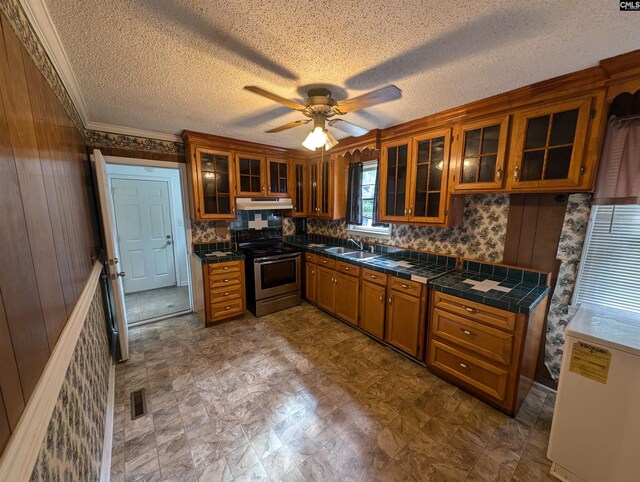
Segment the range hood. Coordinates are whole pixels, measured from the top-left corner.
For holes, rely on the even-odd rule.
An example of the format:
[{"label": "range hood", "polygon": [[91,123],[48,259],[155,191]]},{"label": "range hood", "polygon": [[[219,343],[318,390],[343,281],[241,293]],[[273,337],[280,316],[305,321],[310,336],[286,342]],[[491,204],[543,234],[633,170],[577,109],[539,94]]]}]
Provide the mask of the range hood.
[{"label": "range hood", "polygon": [[290,198],[236,198],[236,209],[241,210],[289,210],[293,208],[293,206]]}]

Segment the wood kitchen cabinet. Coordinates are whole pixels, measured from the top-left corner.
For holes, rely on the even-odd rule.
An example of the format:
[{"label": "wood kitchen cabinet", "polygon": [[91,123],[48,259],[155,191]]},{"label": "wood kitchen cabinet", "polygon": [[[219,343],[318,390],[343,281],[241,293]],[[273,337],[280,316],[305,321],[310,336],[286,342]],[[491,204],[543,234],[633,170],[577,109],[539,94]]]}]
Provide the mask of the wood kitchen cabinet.
[{"label": "wood kitchen cabinet", "polygon": [[244,274],[244,260],[206,264],[202,265],[204,296],[204,307],[205,325],[208,326],[244,315],[246,307],[245,285]]},{"label": "wood kitchen cabinet", "polygon": [[310,189],[309,166],[306,161],[296,160],[290,164],[290,193],[292,200],[293,207],[292,212],[292,217],[307,217],[310,211],[309,204],[309,193]]},{"label": "wood kitchen cabinet", "polygon": [[421,359],[424,354],[424,343],[426,316],[426,285],[394,277],[389,277],[387,296],[387,305],[385,339],[390,344],[414,357]]},{"label": "wood kitchen cabinet", "polygon": [[360,320],[359,327],[377,338],[384,339],[386,294],[386,286],[377,284],[371,281],[363,280],[360,291]]},{"label": "wood kitchen cabinet", "polygon": [[597,111],[601,117],[604,107],[603,96],[581,98],[551,105],[544,105],[515,112],[509,162],[509,175],[507,179],[507,189],[512,191],[523,190],[533,191],[582,190],[590,188],[594,175],[598,152],[598,132],[596,118]]},{"label": "wood kitchen cabinet", "polygon": [[305,253],[305,298],[312,303],[316,303],[317,281],[317,269],[316,258],[314,254],[309,253]]},{"label": "wood kitchen cabinet", "polygon": [[254,154],[236,153],[235,159],[237,186],[237,196],[262,197],[267,195],[267,186],[266,157],[260,156]]},{"label": "wood kitchen cabinet", "polygon": [[[382,144],[382,157],[380,165],[379,221],[386,222],[444,225],[448,223],[448,212],[450,208],[448,186],[450,156],[451,128],[427,131],[416,136]],[[460,203],[455,203],[456,210],[460,210]],[[459,218],[458,214],[451,219]]]},{"label": "wood kitchen cabinet", "polygon": [[309,179],[310,205],[309,217],[333,219],[343,219],[346,215],[346,196],[348,177],[348,160],[342,157],[332,159],[328,156],[317,160],[311,161],[309,165],[310,174]]},{"label": "wood kitchen cabinet", "polygon": [[427,365],[431,371],[511,415],[515,415],[533,383],[547,304],[546,299],[541,302],[528,314],[511,312],[432,290],[429,321]]},{"label": "wood kitchen cabinet", "polygon": [[193,193],[194,219],[199,220],[222,220],[235,219],[235,200],[233,158],[230,152],[197,147],[191,147],[187,153],[187,157],[190,170],[190,182]]},{"label": "wood kitchen cabinet", "polygon": [[336,264],[335,279],[335,305],[334,314],[340,318],[354,325],[358,324],[359,303],[358,303],[360,287],[359,272],[360,268],[356,266],[338,261]]},{"label": "wood kitchen cabinet", "polygon": [[328,268],[324,266],[317,266],[316,283],[316,302],[319,306],[332,313],[335,311],[335,272],[332,268]]},{"label": "wood kitchen cabinet", "polygon": [[506,159],[509,122],[510,116],[506,115],[463,124],[456,128],[454,136],[451,173],[451,187],[454,192],[468,193],[473,192],[483,192],[502,189],[506,175]]},{"label": "wood kitchen cabinet", "polygon": [[[360,268],[343,262],[307,253],[305,256],[307,273],[307,282],[306,297],[308,301],[314,302],[323,309],[350,323],[357,325],[359,308],[358,300],[360,285],[359,280]],[[311,287],[312,283],[315,288],[315,300]],[[315,271],[315,280],[313,279],[314,275],[308,273]],[[315,258],[317,264],[310,263]]]},{"label": "wood kitchen cabinet", "polygon": [[267,180],[267,195],[273,197],[289,196],[289,162],[283,159],[274,159],[268,158],[266,162],[267,170],[266,168]]}]

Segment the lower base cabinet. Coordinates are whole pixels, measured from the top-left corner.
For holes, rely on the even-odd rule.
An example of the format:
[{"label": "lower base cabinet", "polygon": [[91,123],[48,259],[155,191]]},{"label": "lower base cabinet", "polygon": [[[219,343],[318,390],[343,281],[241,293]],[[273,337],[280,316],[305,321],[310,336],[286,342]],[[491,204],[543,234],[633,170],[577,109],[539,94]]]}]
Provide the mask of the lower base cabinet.
[{"label": "lower base cabinet", "polygon": [[[398,278],[390,278],[389,283],[385,341],[413,356],[422,359],[424,355],[424,342],[426,315],[425,311],[426,305],[426,286],[402,280],[398,283]],[[402,289],[402,285],[408,288]],[[395,288],[400,285],[400,289]]]},{"label": "lower base cabinet", "polygon": [[316,303],[316,296],[317,274],[317,265],[314,263],[307,262],[305,266],[305,296],[307,300],[313,303]]},{"label": "lower base cabinet", "polygon": [[317,266],[316,285],[316,302],[319,306],[332,313],[335,311],[335,274],[334,270],[323,266]]},{"label": "lower base cabinet", "polygon": [[358,277],[338,272],[336,272],[335,277],[336,281],[335,286],[335,305],[334,314],[340,318],[352,324],[357,325],[358,321],[359,304],[358,301],[360,285]]},{"label": "lower base cabinet", "polygon": [[534,381],[547,302],[546,298],[528,314],[511,312],[435,291],[431,295],[431,303],[429,320],[428,353],[427,366],[435,374],[463,388],[478,397],[512,416],[516,414]]},{"label": "lower base cabinet", "polygon": [[202,265],[204,293],[204,311],[205,325],[208,326],[244,315],[246,308],[244,273],[244,260],[227,262],[206,264]]},{"label": "lower base cabinet", "polygon": [[360,327],[372,335],[380,339],[384,339],[386,298],[386,287],[383,285],[381,286],[365,280],[362,283],[360,291]]}]

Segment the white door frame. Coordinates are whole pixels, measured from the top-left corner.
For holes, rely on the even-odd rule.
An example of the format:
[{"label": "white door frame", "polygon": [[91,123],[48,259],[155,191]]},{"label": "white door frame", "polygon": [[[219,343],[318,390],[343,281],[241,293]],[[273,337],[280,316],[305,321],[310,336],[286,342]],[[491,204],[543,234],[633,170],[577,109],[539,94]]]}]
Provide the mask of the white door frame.
[{"label": "white door frame", "polygon": [[176,252],[177,243],[175,241],[175,233],[178,229],[185,229],[184,226],[181,228],[178,226],[173,214],[174,202],[172,194],[172,187],[170,183],[170,178],[157,175],[153,176],[134,175],[122,174],[114,174],[108,173],[109,186],[113,188],[113,180],[155,181],[168,183],[170,214],[172,234],[172,248],[174,259],[174,268],[176,280],[176,284],[180,286],[180,280],[179,265],[177,261]]},{"label": "white door frame", "polygon": [[[192,233],[189,196],[187,180],[187,169],[186,164],[175,162],[122,157],[116,156],[103,156],[107,164],[119,164],[135,166],[161,168],[178,169],[180,174],[180,181],[182,196],[184,227],[186,234],[186,249],[187,261],[186,266],[189,283],[189,295],[190,309],[194,310],[194,299],[193,292],[195,288],[195,282],[190,261],[192,254]],[[110,191],[108,194],[110,202],[113,206],[113,200]]]}]

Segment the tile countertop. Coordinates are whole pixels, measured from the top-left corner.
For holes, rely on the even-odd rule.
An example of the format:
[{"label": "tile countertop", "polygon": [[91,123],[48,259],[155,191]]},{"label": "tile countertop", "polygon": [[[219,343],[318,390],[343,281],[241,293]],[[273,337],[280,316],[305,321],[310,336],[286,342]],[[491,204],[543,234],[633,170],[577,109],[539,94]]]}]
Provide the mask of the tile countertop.
[{"label": "tile countertop", "polygon": [[242,260],[246,257],[242,253],[230,249],[229,243],[211,243],[209,244],[194,244],[192,255],[198,259],[203,264],[208,264]]},{"label": "tile countertop", "polygon": [[[342,255],[325,252],[327,248],[346,245],[341,240],[325,238],[321,241],[311,240],[293,240],[288,238],[286,243],[309,252],[387,274],[401,278],[411,280],[425,284],[430,280],[455,270],[457,259],[456,257],[418,252],[399,248],[375,246],[378,257],[366,259],[355,259]],[[365,244],[365,250],[370,245]]]},{"label": "tile countertop", "polygon": [[462,268],[429,282],[429,287],[438,291],[513,312],[528,313],[541,302],[549,292],[549,287],[547,283],[548,274],[514,268],[510,268],[464,260]]}]

